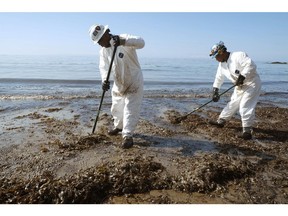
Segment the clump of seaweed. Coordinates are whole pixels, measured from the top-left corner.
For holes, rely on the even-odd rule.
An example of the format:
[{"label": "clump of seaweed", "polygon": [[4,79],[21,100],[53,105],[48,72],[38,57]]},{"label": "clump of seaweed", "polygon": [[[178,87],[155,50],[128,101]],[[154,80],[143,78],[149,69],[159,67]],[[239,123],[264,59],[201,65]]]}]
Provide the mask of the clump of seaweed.
[{"label": "clump of seaweed", "polygon": [[252,174],[253,174],[253,165],[248,161],[244,160],[240,160],[228,155],[218,153],[216,154],[205,154],[198,158],[192,163],[188,163],[192,165],[184,170],[180,175],[175,177],[175,182],[173,186],[175,189],[188,192],[201,192],[205,193],[210,192],[217,189],[218,186],[223,186],[227,183],[232,180],[244,178]]},{"label": "clump of seaweed", "polygon": [[35,177],[29,180],[1,178],[0,182],[1,186],[0,197],[0,203],[101,203],[108,197],[113,194],[138,193],[149,191],[152,188],[163,188],[162,183],[159,185],[159,174],[164,169],[162,165],[158,163],[139,157],[134,158],[114,163],[107,163],[95,168],[91,168],[79,172],[71,176],[66,176],[57,179],[50,173],[44,173],[40,176]]}]

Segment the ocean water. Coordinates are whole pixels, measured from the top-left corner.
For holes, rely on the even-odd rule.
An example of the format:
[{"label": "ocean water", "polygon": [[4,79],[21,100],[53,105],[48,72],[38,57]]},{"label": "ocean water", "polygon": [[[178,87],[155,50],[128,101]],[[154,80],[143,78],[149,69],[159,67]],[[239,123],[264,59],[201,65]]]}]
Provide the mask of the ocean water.
[{"label": "ocean water", "polygon": [[[98,66],[99,57],[95,55],[87,56],[16,56],[0,55],[0,109],[1,113],[8,110],[19,109],[36,106],[45,102],[46,104],[53,100],[62,100],[85,99],[98,100],[102,93],[101,84]],[[215,59],[181,59],[139,58],[145,82],[144,89],[146,98],[169,97],[185,97],[189,98],[197,95],[201,95],[205,98],[211,93],[212,85],[218,64]],[[258,72],[263,83],[262,91],[265,96],[265,100],[270,100],[276,102],[283,106],[287,106],[288,86],[288,64],[270,64],[270,62],[259,62],[255,61],[258,67]],[[228,80],[221,88],[224,90],[232,85]]]}]

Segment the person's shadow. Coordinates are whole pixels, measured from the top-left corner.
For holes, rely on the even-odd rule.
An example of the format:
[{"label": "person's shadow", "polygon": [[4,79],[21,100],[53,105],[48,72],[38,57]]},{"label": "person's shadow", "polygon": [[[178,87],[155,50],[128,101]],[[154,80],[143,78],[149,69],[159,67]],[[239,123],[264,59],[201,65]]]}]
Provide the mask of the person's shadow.
[{"label": "person's shadow", "polygon": [[160,149],[163,148],[178,149],[180,153],[181,151],[182,156],[191,156],[195,155],[195,153],[200,151],[205,152],[218,152],[217,147],[214,142],[210,141],[193,139],[193,137],[188,136],[168,137],[164,137],[152,135],[138,134],[134,134],[135,139],[137,139],[136,143],[134,140],[135,145],[146,147],[156,148]]},{"label": "person's shadow", "polygon": [[271,129],[267,129],[255,128],[253,130],[257,139],[264,140],[268,140],[280,142],[284,142],[288,140],[288,131],[283,131]]},{"label": "person's shadow", "polygon": [[197,140],[190,136],[174,137],[165,137],[150,135],[138,134],[133,135],[138,140],[135,143],[135,145],[146,147],[156,148],[160,149],[163,148],[178,149],[177,153],[181,153],[182,156],[190,157],[194,156],[197,152],[212,153],[221,153],[229,155],[238,156],[243,156],[252,157],[256,156],[263,162],[267,162],[276,158],[274,155],[268,154],[261,151],[256,150],[246,147],[241,147],[234,144],[225,144],[217,145],[217,143],[213,141],[205,140]]}]

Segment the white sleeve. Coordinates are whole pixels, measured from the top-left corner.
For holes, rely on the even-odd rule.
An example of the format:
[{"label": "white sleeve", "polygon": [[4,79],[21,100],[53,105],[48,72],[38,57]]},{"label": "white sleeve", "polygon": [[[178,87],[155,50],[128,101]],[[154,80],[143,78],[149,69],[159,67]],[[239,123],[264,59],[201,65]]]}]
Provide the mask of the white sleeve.
[{"label": "white sleeve", "polygon": [[213,85],[214,89],[215,88],[221,89],[220,88],[222,85],[224,81],[224,76],[221,70],[221,63],[219,63],[219,64],[215,78]]},{"label": "white sleeve", "polygon": [[131,47],[136,49],[140,49],[144,47],[145,46],[145,42],[142,38],[138,36],[134,36],[126,34],[122,34],[118,37],[125,39],[125,43],[124,46]]},{"label": "white sleeve", "polygon": [[102,81],[102,82],[106,80],[109,68],[109,64],[107,64],[107,57],[105,57],[103,47],[101,50],[100,48],[99,57],[100,55],[99,64],[99,69]]}]

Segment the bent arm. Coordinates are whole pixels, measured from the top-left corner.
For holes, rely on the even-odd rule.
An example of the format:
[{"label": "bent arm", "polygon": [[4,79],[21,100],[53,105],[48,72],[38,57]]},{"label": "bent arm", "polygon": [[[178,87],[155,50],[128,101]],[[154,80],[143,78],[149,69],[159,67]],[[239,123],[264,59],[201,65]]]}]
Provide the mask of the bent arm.
[{"label": "bent arm", "polygon": [[123,46],[131,47],[136,49],[140,49],[144,47],[145,46],[145,42],[141,37],[137,36],[130,35],[126,34],[122,34],[121,36],[120,34],[120,40],[123,40],[124,43]]},{"label": "bent arm", "polygon": [[214,89],[215,88],[221,89],[220,88],[222,85],[224,81],[224,76],[221,70],[221,65],[219,64],[215,78],[213,85]]},{"label": "bent arm", "polygon": [[102,81],[103,83],[106,80],[109,68],[109,64],[107,64],[107,60],[108,61],[104,54],[103,49],[101,49],[99,53],[100,57],[99,62],[99,69]]}]

